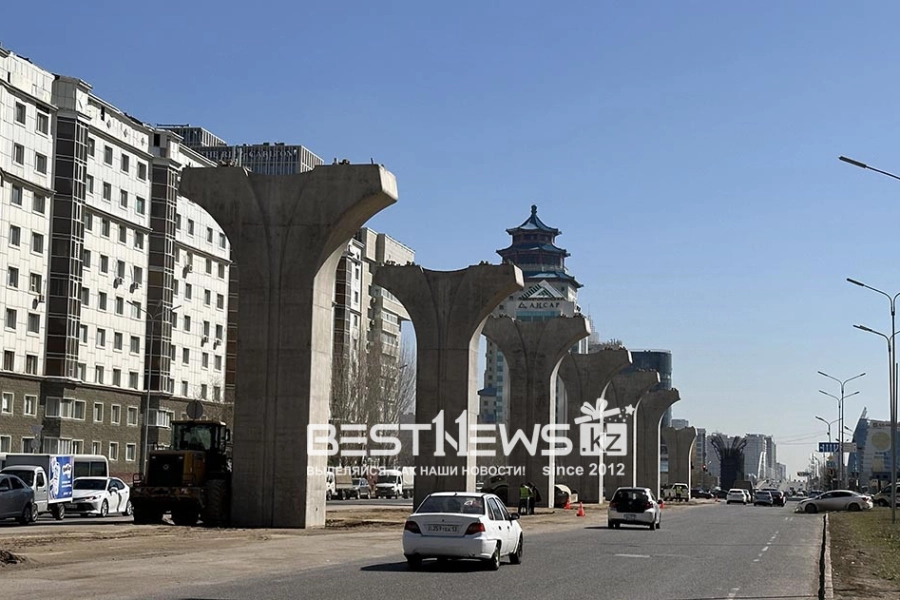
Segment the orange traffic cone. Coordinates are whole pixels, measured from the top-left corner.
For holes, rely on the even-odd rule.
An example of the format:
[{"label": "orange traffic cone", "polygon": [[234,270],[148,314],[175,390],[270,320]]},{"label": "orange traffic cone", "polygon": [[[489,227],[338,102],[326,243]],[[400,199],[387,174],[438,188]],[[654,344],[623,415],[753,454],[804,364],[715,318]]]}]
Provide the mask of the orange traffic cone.
[{"label": "orange traffic cone", "polygon": [[580,501],[579,504],[578,510],[576,516],[579,517],[583,517],[585,516],[585,512],[583,508],[583,505]]},{"label": "orange traffic cone", "polygon": [[660,500],[659,505],[661,510],[665,508],[665,504],[664,500]]},{"label": "orange traffic cone", "polygon": [[569,498],[567,496],[566,504],[565,502],[564,510],[570,510],[571,508],[571,503]]}]

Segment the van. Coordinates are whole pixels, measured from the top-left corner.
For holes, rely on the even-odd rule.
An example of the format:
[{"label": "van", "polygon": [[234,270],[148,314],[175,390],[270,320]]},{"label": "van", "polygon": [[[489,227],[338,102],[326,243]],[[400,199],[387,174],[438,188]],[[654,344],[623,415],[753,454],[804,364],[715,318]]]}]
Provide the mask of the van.
[{"label": "van", "polygon": [[102,455],[84,454],[77,454],[73,456],[74,462],[74,478],[85,477],[109,477],[109,466],[107,457]]}]

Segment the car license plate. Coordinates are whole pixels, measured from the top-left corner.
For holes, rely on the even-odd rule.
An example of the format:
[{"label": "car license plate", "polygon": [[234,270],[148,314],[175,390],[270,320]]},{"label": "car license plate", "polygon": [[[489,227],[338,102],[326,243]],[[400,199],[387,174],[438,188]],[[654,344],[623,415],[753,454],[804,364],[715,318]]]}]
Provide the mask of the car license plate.
[{"label": "car license plate", "polygon": [[625,520],[627,521],[631,521],[635,520],[635,515],[633,514],[626,514],[625,516]]},{"label": "car license plate", "polygon": [[428,525],[427,529],[429,532],[442,533],[454,533],[458,531],[458,525]]}]

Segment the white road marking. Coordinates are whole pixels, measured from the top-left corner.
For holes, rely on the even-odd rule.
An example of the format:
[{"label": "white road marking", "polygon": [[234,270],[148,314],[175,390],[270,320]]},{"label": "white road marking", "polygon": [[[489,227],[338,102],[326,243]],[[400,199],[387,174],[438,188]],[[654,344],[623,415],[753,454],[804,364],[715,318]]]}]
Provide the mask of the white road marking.
[{"label": "white road marking", "polygon": [[615,554],[614,556],[618,557],[639,558],[651,558],[650,555],[632,554]]},{"label": "white road marking", "polygon": [[732,589],[728,596],[727,597],[728,599],[732,599],[736,598],[739,588],[732,588]]},{"label": "white road marking", "polygon": [[769,548],[769,546],[766,546],[762,548],[762,552],[766,552]]},{"label": "white road marking", "polygon": [[755,563],[760,562],[760,559],[758,558],[756,559],[754,559],[753,562]]}]

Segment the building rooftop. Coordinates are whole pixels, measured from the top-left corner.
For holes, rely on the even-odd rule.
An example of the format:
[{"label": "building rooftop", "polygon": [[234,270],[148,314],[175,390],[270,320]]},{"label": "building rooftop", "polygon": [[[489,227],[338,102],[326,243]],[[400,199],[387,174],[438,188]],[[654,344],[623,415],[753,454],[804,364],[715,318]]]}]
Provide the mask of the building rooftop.
[{"label": "building rooftop", "polygon": [[531,216],[518,227],[507,229],[507,232],[511,235],[518,232],[527,231],[540,231],[548,233],[555,236],[562,233],[560,230],[550,227],[543,223],[537,215],[537,205],[531,205]]}]

